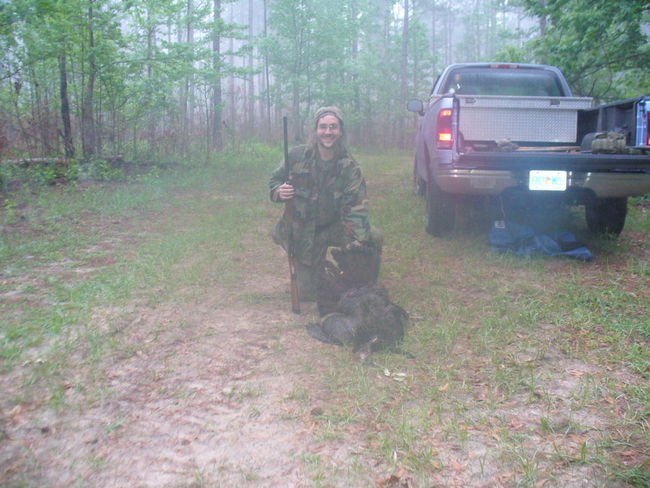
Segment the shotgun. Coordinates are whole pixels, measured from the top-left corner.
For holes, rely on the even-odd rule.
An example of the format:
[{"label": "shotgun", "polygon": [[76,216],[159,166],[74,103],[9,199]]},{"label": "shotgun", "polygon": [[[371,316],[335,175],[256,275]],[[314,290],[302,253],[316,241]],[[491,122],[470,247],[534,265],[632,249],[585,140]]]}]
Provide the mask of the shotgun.
[{"label": "shotgun", "polygon": [[[287,249],[290,277],[291,301],[293,313],[300,314],[300,305],[297,284],[297,276],[295,268],[294,258],[295,248],[293,236],[294,208],[294,202],[292,198],[285,203],[284,217],[288,225],[288,234]],[[283,120],[284,154],[284,162],[287,174],[287,180],[291,184],[288,142],[288,121],[286,115]]]}]

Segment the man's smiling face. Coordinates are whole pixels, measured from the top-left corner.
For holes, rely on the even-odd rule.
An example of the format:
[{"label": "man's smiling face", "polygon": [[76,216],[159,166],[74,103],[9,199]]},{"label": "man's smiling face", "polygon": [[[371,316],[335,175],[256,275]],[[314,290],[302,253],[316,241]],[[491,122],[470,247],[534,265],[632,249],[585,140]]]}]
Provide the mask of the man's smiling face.
[{"label": "man's smiling face", "polygon": [[323,148],[332,149],[337,140],[341,137],[342,133],[339,119],[334,115],[329,114],[324,116],[318,120],[317,129],[317,136],[318,142]]}]

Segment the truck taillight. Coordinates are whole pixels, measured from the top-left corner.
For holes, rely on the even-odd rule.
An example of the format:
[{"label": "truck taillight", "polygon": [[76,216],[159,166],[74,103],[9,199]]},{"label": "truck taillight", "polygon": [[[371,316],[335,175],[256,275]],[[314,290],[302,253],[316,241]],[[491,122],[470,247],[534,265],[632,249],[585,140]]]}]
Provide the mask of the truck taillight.
[{"label": "truck taillight", "polygon": [[646,145],[650,146],[650,111],[647,112],[646,131]]},{"label": "truck taillight", "polygon": [[501,63],[503,64],[492,64],[491,63],[490,68],[504,69],[518,69],[520,66],[517,64],[505,63]]},{"label": "truck taillight", "polygon": [[437,147],[440,149],[451,149],[453,141],[452,130],[452,119],[453,109],[443,109],[439,111],[437,126]]}]

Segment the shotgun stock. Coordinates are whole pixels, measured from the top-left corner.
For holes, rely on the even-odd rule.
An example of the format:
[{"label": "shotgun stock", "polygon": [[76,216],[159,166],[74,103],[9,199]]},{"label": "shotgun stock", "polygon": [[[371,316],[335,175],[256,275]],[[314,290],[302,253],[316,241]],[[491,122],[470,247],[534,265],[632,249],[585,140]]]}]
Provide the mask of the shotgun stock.
[{"label": "shotgun stock", "polygon": [[[293,313],[300,314],[300,304],[297,285],[297,276],[295,268],[294,256],[295,250],[293,235],[294,209],[294,203],[292,198],[285,203],[285,219],[288,224],[288,235],[287,250],[289,266],[290,279],[291,299],[292,309]],[[288,121],[286,115],[283,119],[284,157],[284,162],[287,174],[287,178],[289,183],[291,182],[290,171],[290,166],[288,144]]]}]

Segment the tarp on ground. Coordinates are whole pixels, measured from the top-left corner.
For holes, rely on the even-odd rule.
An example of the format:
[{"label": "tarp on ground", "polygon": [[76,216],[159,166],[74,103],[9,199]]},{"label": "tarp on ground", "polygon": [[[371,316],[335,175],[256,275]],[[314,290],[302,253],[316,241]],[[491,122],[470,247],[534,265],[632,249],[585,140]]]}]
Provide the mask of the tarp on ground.
[{"label": "tarp on ground", "polygon": [[510,221],[494,221],[488,235],[488,240],[493,250],[504,253],[510,253],[523,256],[543,255],[556,256],[564,256],[585,261],[593,261],[593,253],[571,233],[563,231],[550,234],[541,233],[531,226]]}]

